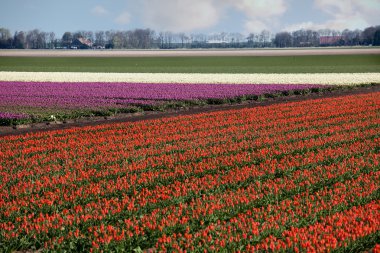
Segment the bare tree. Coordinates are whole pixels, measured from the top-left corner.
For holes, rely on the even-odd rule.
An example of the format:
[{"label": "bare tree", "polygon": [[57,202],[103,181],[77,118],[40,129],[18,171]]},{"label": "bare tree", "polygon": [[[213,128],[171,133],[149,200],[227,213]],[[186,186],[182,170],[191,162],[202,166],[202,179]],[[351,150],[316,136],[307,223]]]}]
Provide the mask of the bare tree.
[{"label": "bare tree", "polygon": [[332,36],[333,32],[332,30],[328,29],[321,29],[317,31],[320,36]]},{"label": "bare tree", "polygon": [[181,47],[184,48],[184,44],[186,39],[186,34],[184,33],[179,33],[179,37],[181,41]]},{"label": "bare tree", "polygon": [[112,41],[113,48],[121,49],[122,48],[126,48],[127,46],[127,32],[118,31],[113,34]]},{"label": "bare tree", "polygon": [[195,33],[188,35],[184,33],[174,33],[167,31],[156,34],[154,30],[148,29],[138,29],[126,31],[115,31],[111,30],[105,31],[76,31],[75,33],[65,32],[61,39],[56,39],[55,32],[46,32],[36,29],[26,32],[16,32],[12,37],[9,30],[5,28],[0,28],[0,48],[55,48],[59,45],[69,48],[72,46],[73,40],[77,38],[84,38],[94,42],[93,45],[102,48],[136,48],[140,49],[157,48],[207,48],[214,47],[221,48],[236,47],[240,48],[245,47],[269,47],[273,46],[280,47],[300,47],[334,45],[367,45],[378,44],[380,26],[368,27],[363,31],[357,30],[352,31],[347,29],[340,31],[330,29],[312,30],[298,30],[291,33],[287,32],[281,32],[274,35],[267,30],[264,30],[259,33],[251,33],[246,37],[239,33],[227,33],[223,32],[207,34]]},{"label": "bare tree", "polygon": [[65,32],[63,35],[61,41],[62,39],[62,46],[69,48],[70,47],[73,40],[73,36],[71,32]]},{"label": "bare tree", "polygon": [[263,30],[260,34],[260,42],[262,47],[264,47],[268,46],[268,44],[270,41],[270,37],[271,35],[269,31],[267,30]]},{"label": "bare tree", "polygon": [[374,36],[376,32],[377,29],[375,27],[371,26],[372,27],[367,27],[362,33],[362,38],[364,45],[371,45],[373,44]]},{"label": "bare tree", "polygon": [[154,31],[149,29],[136,29],[133,31],[128,31],[127,34],[128,47],[131,48],[135,48],[146,49],[151,48],[153,47],[154,35]]},{"label": "bare tree", "polygon": [[0,28],[0,48],[11,48],[12,46],[12,42],[13,40],[11,34],[9,30],[5,28]]},{"label": "bare tree", "polygon": [[342,32],[343,40],[344,38],[345,45],[352,46],[358,45],[360,44],[360,40],[361,32],[360,30],[356,30],[352,31],[348,29],[346,29]]},{"label": "bare tree", "polygon": [[167,32],[164,32],[164,38],[165,44],[165,48],[171,48],[173,39],[173,33],[169,31],[165,31]]},{"label": "bare tree", "polygon": [[49,39],[48,45],[49,43],[49,48],[51,49],[55,47],[55,33],[53,32],[51,32],[47,34],[48,36],[48,41]]},{"label": "bare tree", "polygon": [[157,39],[159,44],[159,48],[163,49],[162,48],[164,47],[164,34],[163,32],[159,32]]},{"label": "bare tree", "polygon": [[37,48],[40,49],[46,49],[47,47],[47,42],[48,34],[46,32],[40,31],[37,34]]},{"label": "bare tree", "polygon": [[11,34],[9,30],[5,28],[0,28],[0,40],[9,40],[7,39],[11,38]]},{"label": "bare tree", "polygon": [[84,38],[85,38],[91,41],[92,43],[94,40],[94,35],[93,31],[84,31],[83,34]]},{"label": "bare tree", "polygon": [[246,39],[247,39],[248,47],[254,47],[254,41],[255,37],[254,33],[250,33]]},{"label": "bare tree", "polygon": [[27,32],[26,39],[26,44],[27,46],[25,47],[35,49],[37,48],[38,30],[37,29]]},{"label": "bare tree", "polygon": [[95,33],[95,46],[101,47],[105,47],[105,35],[104,31],[98,31],[96,32]]},{"label": "bare tree", "polygon": [[72,39],[75,40],[81,38],[85,38],[85,32],[83,31],[78,31],[74,33],[73,32]]},{"label": "bare tree", "polygon": [[280,47],[282,48],[287,47],[291,47],[292,45],[292,35],[288,32],[279,32],[281,33],[277,33],[275,36],[274,42],[276,47]]},{"label": "bare tree", "polygon": [[13,44],[14,42],[14,48],[20,49],[24,49],[25,47],[26,40],[25,35],[26,34],[22,31],[18,32],[16,31],[14,35]]},{"label": "bare tree", "polygon": [[379,46],[380,44],[380,26],[378,26],[376,31],[374,35],[373,44],[375,46]]}]

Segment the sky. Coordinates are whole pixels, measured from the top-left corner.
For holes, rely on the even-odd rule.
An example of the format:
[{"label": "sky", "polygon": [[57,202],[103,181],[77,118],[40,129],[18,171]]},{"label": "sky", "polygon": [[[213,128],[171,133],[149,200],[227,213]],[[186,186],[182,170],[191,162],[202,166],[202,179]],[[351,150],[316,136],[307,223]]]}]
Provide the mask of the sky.
[{"label": "sky", "polygon": [[326,28],[340,30],[347,29],[363,29],[369,26],[380,25],[380,0],[63,0],[0,0],[0,27],[9,28],[11,32],[38,29],[48,32],[55,32],[57,36],[61,36],[66,30],[72,32],[86,30],[94,31],[105,30],[129,30],[137,28],[150,28],[156,31],[166,31],[192,33],[236,32],[247,34],[252,32],[256,33],[266,29],[272,32],[291,31],[302,29],[312,29],[316,30]]}]

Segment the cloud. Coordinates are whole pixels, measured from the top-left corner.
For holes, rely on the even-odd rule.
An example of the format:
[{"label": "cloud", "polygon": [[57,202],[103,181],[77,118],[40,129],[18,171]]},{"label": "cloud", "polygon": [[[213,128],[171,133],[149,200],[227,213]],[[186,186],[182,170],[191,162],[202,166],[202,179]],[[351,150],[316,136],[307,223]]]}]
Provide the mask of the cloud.
[{"label": "cloud", "polygon": [[174,0],[143,0],[144,4],[143,20],[146,25],[155,29],[163,30],[167,30],[175,32],[188,32],[211,27],[219,22],[220,14],[220,10],[216,1],[212,0],[180,0],[182,1]]},{"label": "cloud", "polygon": [[127,11],[122,12],[119,16],[118,15],[114,21],[118,24],[121,25],[125,25],[129,24],[131,20],[131,16],[129,12]]},{"label": "cloud", "polygon": [[272,17],[281,15],[285,12],[287,8],[284,0],[239,0],[235,1],[230,1],[234,6],[241,11],[246,14],[246,16],[253,19],[257,19],[268,20]]},{"label": "cloud", "polygon": [[227,15],[228,10],[234,9],[241,13],[245,19],[245,32],[257,32],[272,26],[281,15],[286,11],[287,7],[284,0],[180,0],[143,0],[144,6],[142,15],[146,26],[161,30],[168,30],[176,32],[190,32],[195,30],[206,29],[212,27],[218,23],[221,19]]},{"label": "cloud", "polygon": [[363,28],[374,24],[378,25],[380,22],[379,14],[380,12],[380,0],[337,0],[333,1],[319,0],[314,1],[316,7],[330,15],[333,18],[325,23],[335,29],[339,29],[350,28],[350,29]]},{"label": "cloud", "polygon": [[277,26],[278,20],[287,10],[287,6],[284,0],[228,0],[231,6],[244,14],[246,19],[245,24],[245,33],[255,32],[259,32],[265,29],[273,30],[273,27]]},{"label": "cloud", "polygon": [[257,20],[252,19],[254,20],[249,20],[245,22],[245,30],[250,33],[251,32],[257,33],[263,30],[269,30],[268,26],[263,22],[262,21],[255,19]]},{"label": "cloud", "polygon": [[342,30],[347,28],[352,30],[357,29],[363,29],[372,25],[380,25],[380,19],[378,13],[380,13],[380,0],[333,0],[335,1],[327,0],[314,0],[314,5],[319,11],[323,12],[330,17],[324,22],[319,23],[307,22],[287,26],[284,30],[292,31],[302,29],[311,29],[315,30],[322,29],[327,29]]},{"label": "cloud", "polygon": [[109,11],[107,9],[100,5],[98,5],[96,6],[91,9],[91,13],[96,16],[105,16],[109,14]]},{"label": "cloud", "polygon": [[310,29],[313,30],[317,30],[321,28],[318,28],[318,25],[310,21],[306,22],[305,22],[289,25],[285,26],[282,30],[284,31],[288,31],[290,32],[303,29],[306,30]]}]

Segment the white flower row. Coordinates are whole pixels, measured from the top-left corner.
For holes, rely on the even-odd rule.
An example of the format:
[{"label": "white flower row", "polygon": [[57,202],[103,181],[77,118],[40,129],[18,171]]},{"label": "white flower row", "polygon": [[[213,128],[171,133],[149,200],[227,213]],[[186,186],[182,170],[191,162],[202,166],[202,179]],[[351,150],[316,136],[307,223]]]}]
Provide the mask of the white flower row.
[{"label": "white flower row", "polygon": [[214,74],[188,73],[99,73],[77,72],[0,72],[0,81],[59,82],[120,82],[143,83],[205,83],[256,84],[314,84],[337,85],[349,85],[369,83],[380,83],[380,73],[327,73],[285,74],[230,74],[226,73]]}]

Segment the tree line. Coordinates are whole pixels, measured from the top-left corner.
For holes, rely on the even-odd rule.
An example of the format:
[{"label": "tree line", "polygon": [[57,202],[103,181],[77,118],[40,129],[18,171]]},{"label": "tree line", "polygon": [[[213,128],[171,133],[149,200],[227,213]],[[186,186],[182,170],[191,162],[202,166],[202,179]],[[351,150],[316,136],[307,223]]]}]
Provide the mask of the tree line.
[{"label": "tree line", "polygon": [[12,35],[9,29],[5,28],[0,28],[0,48],[5,49],[63,49],[78,48],[78,41],[80,38],[79,48],[118,49],[164,49],[187,48],[240,48],[285,47],[307,47],[330,46],[359,46],[380,45],[380,26],[373,26],[360,30],[352,30],[346,29],[342,31],[338,31],[329,29],[316,30],[299,30],[291,32],[280,32],[274,34],[267,30],[264,30],[259,33],[250,33],[247,37],[240,33],[227,33],[223,32],[210,34],[194,33],[192,34],[167,32],[156,32],[150,29],[137,29],[125,31],[116,31],[112,30],[104,31],[87,31],[65,32],[61,37],[57,37],[54,32],[47,32],[36,29],[29,31],[17,31]]}]

